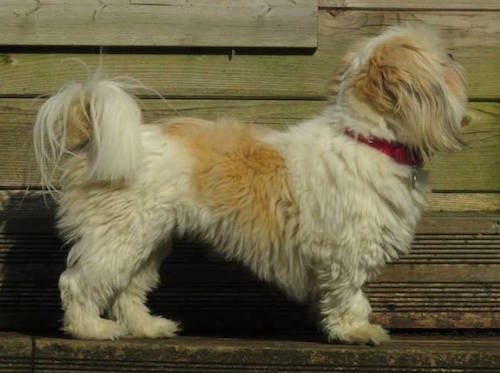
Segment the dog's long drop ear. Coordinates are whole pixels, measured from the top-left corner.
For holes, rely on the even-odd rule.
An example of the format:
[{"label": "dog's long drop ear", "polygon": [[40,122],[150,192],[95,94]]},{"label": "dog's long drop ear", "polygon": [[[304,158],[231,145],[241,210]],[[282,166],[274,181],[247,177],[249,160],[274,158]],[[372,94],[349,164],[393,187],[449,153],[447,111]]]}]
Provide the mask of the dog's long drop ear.
[{"label": "dog's long drop ear", "polygon": [[368,60],[364,65],[357,73],[353,80],[355,92],[362,100],[368,103],[378,112],[384,115],[392,115],[407,116],[405,109],[409,109],[411,105],[410,101],[416,99],[421,101],[425,99],[426,93],[420,83],[416,78],[417,73],[414,69],[412,72],[410,66],[404,67],[406,55],[406,51],[399,49],[407,47],[389,46],[382,45],[375,48]]},{"label": "dog's long drop ear", "polygon": [[462,118],[455,118],[449,103],[449,92],[444,77],[444,68],[437,62],[437,58],[428,55],[428,51],[405,38],[394,40],[376,46],[364,64],[353,74],[351,86],[354,94],[380,114],[392,125],[400,140],[414,148],[419,148],[424,154],[436,151],[452,151],[460,149],[463,145],[460,135],[458,123]]},{"label": "dog's long drop ear", "polygon": [[87,100],[85,98],[83,102],[78,101],[73,103],[68,114],[68,121],[66,137],[66,142],[68,150],[73,150],[80,148],[88,143],[92,136],[92,123],[90,117],[90,106]]}]

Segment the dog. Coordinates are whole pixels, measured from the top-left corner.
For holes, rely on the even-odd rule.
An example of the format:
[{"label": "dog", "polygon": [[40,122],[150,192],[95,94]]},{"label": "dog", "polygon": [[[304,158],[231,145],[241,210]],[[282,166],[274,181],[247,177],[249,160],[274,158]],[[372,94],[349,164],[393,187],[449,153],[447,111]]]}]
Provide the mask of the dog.
[{"label": "dog", "polygon": [[[243,263],[261,279],[275,284],[297,302],[311,302],[317,311],[319,324],[328,340],[348,343],[377,344],[389,340],[387,331],[369,321],[371,307],[362,289],[363,283],[374,278],[385,264],[408,252],[425,203],[428,186],[418,176],[423,164],[437,151],[457,151],[463,147],[461,128],[467,100],[463,69],[443,47],[437,33],[419,26],[403,25],[390,27],[379,35],[355,45],[344,57],[329,86],[332,99],[318,116],[280,131],[227,119],[216,121],[179,117],[143,124],[140,108],[129,84],[121,80],[91,79],[85,83],[69,83],[40,107],[34,127],[34,149],[44,186],[54,191],[58,202],[58,228],[63,239],[71,245],[65,271],[60,275],[59,285],[64,316],[62,331],[83,339],[117,339],[124,336],[152,338],[173,337],[179,330],[179,323],[151,314],[145,303],[147,294],[159,284],[159,267],[170,250],[173,237],[186,235],[203,239],[226,258]],[[58,191],[51,182],[59,171]]]}]

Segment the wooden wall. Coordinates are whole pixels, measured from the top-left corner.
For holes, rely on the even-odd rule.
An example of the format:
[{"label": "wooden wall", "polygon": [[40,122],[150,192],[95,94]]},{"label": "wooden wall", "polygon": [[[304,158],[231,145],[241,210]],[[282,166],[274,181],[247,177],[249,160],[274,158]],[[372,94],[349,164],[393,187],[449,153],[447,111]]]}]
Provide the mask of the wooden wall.
[{"label": "wooden wall", "polygon": [[[372,301],[375,319],[392,328],[497,328],[500,311],[500,70],[500,3],[486,0],[411,1],[305,0],[290,1],[200,0],[122,0],[90,1],[77,6],[61,0],[4,0],[0,13],[0,329],[38,328],[56,330],[60,316],[56,280],[63,267],[65,252],[53,231],[54,204],[40,189],[32,155],[30,133],[36,112],[46,94],[56,91],[66,80],[83,80],[89,75],[81,60],[93,71],[99,66],[107,76],[133,76],[168,99],[168,104],[152,94],[141,95],[146,119],[176,114],[214,118],[225,115],[278,127],[291,124],[317,113],[325,104],[325,86],[330,74],[351,42],[380,32],[388,25],[406,22],[422,22],[440,29],[452,54],[467,70],[472,124],[465,128],[468,148],[459,154],[437,156],[430,165],[433,194],[411,254],[390,266],[366,289]],[[172,257],[163,265],[163,287],[150,298],[154,310],[183,321],[188,331],[217,330],[224,328],[297,330],[314,328],[306,307],[290,303],[273,287],[258,282],[244,269],[214,256],[201,245],[180,240]],[[97,46],[107,47],[101,56]]]}]

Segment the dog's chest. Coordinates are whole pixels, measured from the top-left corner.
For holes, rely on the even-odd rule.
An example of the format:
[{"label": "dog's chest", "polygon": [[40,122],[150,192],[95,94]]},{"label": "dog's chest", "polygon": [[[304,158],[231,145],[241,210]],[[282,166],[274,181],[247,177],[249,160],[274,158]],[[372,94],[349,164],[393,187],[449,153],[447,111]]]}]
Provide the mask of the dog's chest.
[{"label": "dog's chest", "polygon": [[423,172],[415,175],[409,171],[405,177],[393,175],[385,169],[382,175],[372,170],[364,170],[362,166],[356,167],[346,164],[342,158],[331,154],[329,160],[323,152],[323,158],[319,157],[314,161],[304,162],[298,170],[299,162],[293,163],[290,171],[301,214],[300,225],[302,236],[308,244],[322,251],[330,249],[331,255],[355,255],[361,257],[368,267],[376,267],[408,252],[413,236],[425,202],[425,181]]}]

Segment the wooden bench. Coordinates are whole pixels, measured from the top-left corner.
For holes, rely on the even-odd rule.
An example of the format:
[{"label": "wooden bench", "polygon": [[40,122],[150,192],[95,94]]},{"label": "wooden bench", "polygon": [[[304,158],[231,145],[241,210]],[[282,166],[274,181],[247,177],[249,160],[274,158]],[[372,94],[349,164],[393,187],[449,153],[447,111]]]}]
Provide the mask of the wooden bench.
[{"label": "wooden bench", "polygon": [[[130,370],[135,371],[301,370],[384,371],[494,371],[499,368],[500,266],[500,45],[497,1],[398,1],[320,0],[220,1],[132,0],[89,1],[84,5],[63,5],[64,1],[5,1],[0,11],[0,331],[0,371]],[[165,341],[83,342],[64,338],[57,332],[61,316],[57,283],[67,253],[54,232],[54,203],[40,188],[31,150],[31,129],[43,95],[54,92],[67,80],[84,80],[88,73],[76,58],[95,70],[99,64],[108,76],[133,76],[168,99],[166,103],[152,93],[140,95],[145,119],[181,115],[215,118],[225,115],[277,127],[290,125],[324,108],[327,79],[351,41],[376,34],[389,24],[418,20],[441,29],[454,57],[466,67],[472,123],[464,129],[468,149],[453,155],[437,155],[430,166],[433,193],[410,254],[387,267],[376,281],[365,286],[373,307],[373,318],[393,331],[395,341],[378,348],[323,344],[306,306],[295,305],[270,285],[259,282],[241,266],[221,260],[197,242],[178,241],[162,269],[163,285],[150,299],[154,311],[183,321],[186,337]],[[98,46],[107,47],[101,56]]]}]

